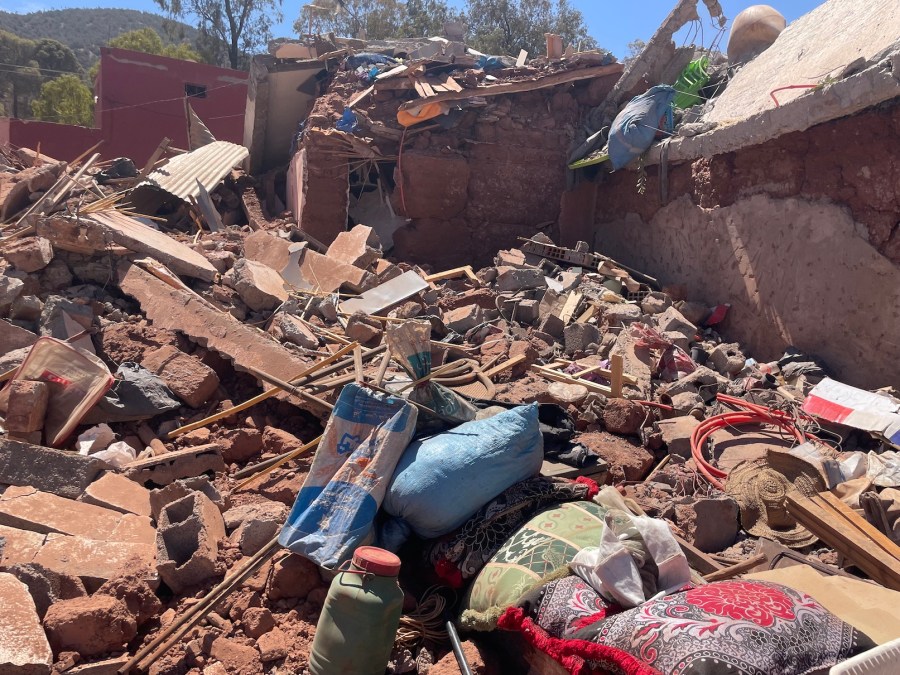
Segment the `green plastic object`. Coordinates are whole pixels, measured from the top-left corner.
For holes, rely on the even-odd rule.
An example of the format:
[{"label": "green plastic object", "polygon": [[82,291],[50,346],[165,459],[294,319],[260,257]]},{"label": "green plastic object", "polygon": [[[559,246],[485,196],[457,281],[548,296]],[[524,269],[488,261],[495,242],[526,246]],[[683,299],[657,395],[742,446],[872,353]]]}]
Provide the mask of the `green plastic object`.
[{"label": "green plastic object", "polygon": [[356,550],[349,568],[339,573],[332,581],[318,622],[309,660],[309,671],[313,675],[383,675],[388,664],[401,614],[404,596],[397,579],[400,567],[400,559],[392,553],[376,547],[364,546]]},{"label": "green plastic object", "polygon": [[607,153],[605,148],[598,150],[591,153],[582,159],[576,161],[569,164],[568,168],[573,170],[601,163],[609,159],[609,154]]},{"label": "green plastic object", "polygon": [[687,109],[702,102],[697,92],[709,83],[710,76],[707,70],[709,59],[706,55],[690,62],[681,73],[674,86],[677,92],[673,102],[676,109]]}]

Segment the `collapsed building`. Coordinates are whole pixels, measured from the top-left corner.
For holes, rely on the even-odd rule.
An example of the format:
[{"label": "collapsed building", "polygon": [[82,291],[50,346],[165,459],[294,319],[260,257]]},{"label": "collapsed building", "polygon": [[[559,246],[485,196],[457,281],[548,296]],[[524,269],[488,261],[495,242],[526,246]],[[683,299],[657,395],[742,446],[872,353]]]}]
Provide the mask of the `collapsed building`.
[{"label": "collapsed building", "polygon": [[[822,672],[898,650],[900,574],[900,393],[896,388],[900,294],[896,107],[900,96],[900,11],[891,3],[828,2],[789,25],[767,24],[760,43],[740,52],[735,23],[727,58],[673,41],[692,20],[728,25],[717,1],[680,0],[641,54],[625,66],[603,51],[576,52],[549,35],[546,55],[513,58],[475,53],[458,36],[386,42],[324,37],[275,43],[251,65],[243,145],[217,140],[187,104],[188,150],[162,142],[150,158],[101,158],[95,147],[68,163],[27,148],[3,148],[1,313],[0,572],[2,670],[41,673],[167,673],[358,672],[672,672],[676,663],[720,659],[739,672]],[[358,582],[379,600],[341,615],[341,589]],[[684,613],[698,625],[722,627],[695,633],[676,621]],[[751,630],[749,646],[727,635]]]}]

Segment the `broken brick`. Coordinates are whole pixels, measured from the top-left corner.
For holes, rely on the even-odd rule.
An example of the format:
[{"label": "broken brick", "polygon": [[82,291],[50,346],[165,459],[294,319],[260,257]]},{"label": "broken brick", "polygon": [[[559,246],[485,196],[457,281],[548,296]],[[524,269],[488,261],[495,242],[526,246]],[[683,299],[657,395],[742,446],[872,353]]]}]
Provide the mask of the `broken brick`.
[{"label": "broken brick", "polygon": [[150,491],[121,474],[113,472],[107,472],[89,486],[79,499],[80,501],[120,512],[149,517],[151,516],[150,500]]},{"label": "broken brick", "polygon": [[367,270],[372,263],[380,257],[380,241],[372,228],[364,225],[356,225],[350,230],[339,233],[329,247],[326,254],[331,259]]},{"label": "broken brick", "polygon": [[192,408],[199,408],[214,394],[219,385],[219,379],[214,371],[198,359],[171,346],[164,346],[156,350],[145,354],[141,364],[146,369],[159,376],[172,391],[183,401]]},{"label": "broken brick", "polygon": [[375,285],[377,279],[373,274],[353,265],[335,260],[311,250],[307,250],[301,263],[301,276],[316,289],[327,292],[337,291],[344,286],[353,292],[360,293]]},{"label": "broken brick", "polygon": [[26,273],[31,273],[43,269],[53,260],[54,252],[50,241],[41,237],[30,237],[8,242],[4,245],[3,256],[17,269]]},{"label": "broken brick", "polygon": [[40,431],[43,427],[44,419],[46,414],[50,390],[46,382],[25,380],[13,380],[9,386],[9,394],[6,421],[7,430],[16,433],[26,433]]},{"label": "broken brick", "polygon": [[0,673],[18,673],[24,675],[49,675],[53,661],[53,656],[50,645],[37,614],[35,604],[26,586],[12,574],[0,573],[0,620]]},{"label": "broken brick", "polygon": [[110,596],[97,594],[93,596],[60,601],[50,607],[44,619],[44,627],[55,653],[66,650],[76,651],[85,656],[93,656],[116,650],[121,650],[137,633],[137,622],[123,602]]},{"label": "broken brick", "polygon": [[262,311],[273,310],[288,299],[288,293],[284,286],[284,280],[277,271],[263,264],[247,259],[239,259],[224,277],[224,282],[236,291],[245,304],[254,311]]}]

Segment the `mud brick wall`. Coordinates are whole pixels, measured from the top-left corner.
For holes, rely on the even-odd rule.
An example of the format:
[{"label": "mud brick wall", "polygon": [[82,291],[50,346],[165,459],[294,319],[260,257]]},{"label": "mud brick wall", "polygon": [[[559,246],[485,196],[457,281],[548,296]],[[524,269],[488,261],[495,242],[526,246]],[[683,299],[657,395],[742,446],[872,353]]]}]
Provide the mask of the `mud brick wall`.
[{"label": "mud brick wall", "polygon": [[821,355],[839,377],[856,386],[875,387],[896,383],[900,370],[900,157],[900,105],[894,104],[781,137],[752,148],[669,167],[667,203],[661,203],[658,167],[650,167],[645,195],[636,193],[636,172],[625,171],[606,177],[585,200],[594,199],[594,248],[659,278],[665,284],[684,284],[688,295],[712,303],[732,303],[727,333],[746,344],[759,359],[776,358],[787,344]]}]

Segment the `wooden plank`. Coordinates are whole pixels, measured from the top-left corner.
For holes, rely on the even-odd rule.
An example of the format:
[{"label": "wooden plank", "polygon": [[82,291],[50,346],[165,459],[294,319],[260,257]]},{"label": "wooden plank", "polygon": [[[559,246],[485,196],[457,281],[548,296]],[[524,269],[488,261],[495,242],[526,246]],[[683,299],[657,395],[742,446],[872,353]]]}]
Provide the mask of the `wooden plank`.
[{"label": "wooden plank", "polygon": [[427,97],[428,93],[427,95],[424,84],[421,80],[417,78],[413,78],[412,81],[415,89],[419,96],[423,98]]},{"label": "wooden plank", "polygon": [[711,582],[724,580],[733,578],[751,570],[761,563],[767,560],[766,556],[761,553],[753,556],[747,559],[736,563],[722,570],[710,573],[704,575],[704,580]]},{"label": "wooden plank", "polygon": [[519,354],[514,357],[509,359],[503,363],[496,366],[484,372],[484,375],[489,378],[513,367],[526,360],[527,356],[524,354]]},{"label": "wooden plank", "polygon": [[425,93],[424,96],[427,97],[432,97],[436,95],[430,83],[424,78],[420,77],[421,78],[417,78],[417,83],[421,85]]},{"label": "wooden plank", "polygon": [[445,79],[442,83],[447,90],[452,91],[459,92],[463,90],[463,87],[448,73]]},{"label": "wooden plank", "polygon": [[681,548],[692,568],[701,574],[709,574],[723,570],[724,566],[720,564],[698,549],[678,535],[673,532],[673,536]]},{"label": "wooden plank", "polygon": [[889,555],[900,561],[900,547],[836,496],[830,492],[821,492],[813,500],[825,508],[829,508],[840,515],[859,531],[863,535],[869,538]]},{"label": "wooden plank", "polygon": [[408,65],[402,64],[391,69],[378,74],[375,79],[377,83],[378,82],[391,78],[395,77],[404,73],[408,70]]},{"label": "wooden plank", "polygon": [[567,325],[571,320],[583,297],[583,294],[574,291],[570,291],[560,312],[559,317],[562,321],[564,325]]},{"label": "wooden plank", "polygon": [[869,538],[864,535],[840,515],[798,494],[788,494],[786,499],[789,512],[804,526],[824,542],[839,552],[873,579],[893,590],[900,590],[900,566],[895,559]]},{"label": "wooden plank", "polygon": [[575,467],[556,461],[544,459],[540,473],[544,477],[554,477],[574,479],[583,476],[591,478],[595,480],[599,483],[603,482],[608,471],[608,464],[602,460],[591,466],[581,468]]},{"label": "wooden plank", "polygon": [[349,108],[351,108],[368,96],[374,91],[375,87],[374,85],[370,85],[370,86],[353,96],[346,106]]},{"label": "wooden plank", "polygon": [[531,367],[531,371],[549,380],[571,384],[579,384],[585,387],[590,391],[603,394],[607,396],[611,396],[611,388],[586,380],[580,380],[551,369],[544,368],[540,366],[535,365]]},{"label": "wooden plank", "polygon": [[577,320],[578,323],[585,323],[589,321],[593,317],[597,310],[597,305],[589,304],[587,308],[583,313]]},{"label": "wooden plank", "polygon": [[622,355],[618,354],[614,354],[610,357],[611,365],[610,389],[613,397],[617,398],[621,398],[623,385],[624,373],[624,364]]},{"label": "wooden plank", "polygon": [[478,96],[484,97],[532,91],[586,79],[591,79],[621,72],[623,67],[620,63],[606,66],[594,67],[562,72],[538,78],[533,78],[523,81],[501,83],[467,89],[457,92],[449,92],[429,97],[426,101],[414,100],[403,104],[399,109],[406,110],[418,107],[424,104],[443,101],[453,101],[462,100]]},{"label": "wooden plank", "polygon": [[471,280],[476,282],[479,281],[470,264],[465,266],[456,268],[433,274],[424,277],[425,281],[430,283],[432,282],[445,280],[462,276],[465,276]]}]

